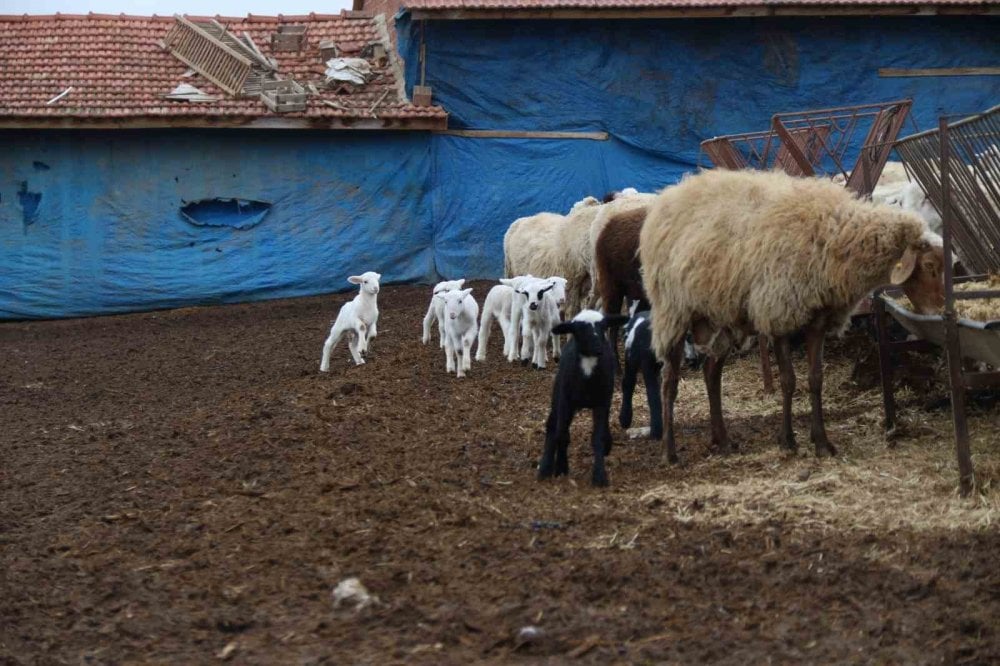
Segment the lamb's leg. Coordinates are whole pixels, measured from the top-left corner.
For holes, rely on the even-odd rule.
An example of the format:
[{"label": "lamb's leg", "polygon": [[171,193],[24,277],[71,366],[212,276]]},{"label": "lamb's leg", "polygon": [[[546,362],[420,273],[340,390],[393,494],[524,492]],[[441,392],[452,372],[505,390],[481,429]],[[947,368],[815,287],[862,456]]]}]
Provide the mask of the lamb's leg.
[{"label": "lamb's leg", "polygon": [[534,368],[543,369],[546,367],[547,335],[543,331],[537,329],[532,331],[533,348],[532,352]]},{"label": "lamb's leg", "polygon": [[633,397],[637,379],[637,369],[636,364],[626,351],[626,358],[622,373],[622,401],[619,419],[619,424],[625,430],[631,426],[633,415]]},{"label": "lamb's leg", "polygon": [[612,439],[609,425],[610,405],[601,405],[593,409],[592,449],[593,453],[592,485],[598,487],[604,487],[608,485],[608,479],[604,459],[606,455],[610,453]]},{"label": "lamb's leg", "polygon": [[478,345],[475,359],[478,361],[486,361],[486,351],[491,331],[493,316],[492,310],[485,307],[481,318],[478,336]]},{"label": "lamb's leg", "polygon": [[422,335],[421,339],[423,344],[428,344],[431,336],[431,326],[435,318],[435,302],[436,298],[433,297],[423,320]]},{"label": "lamb's leg", "polygon": [[678,463],[674,430],[674,405],[677,395],[681,356],[683,349],[683,341],[678,341],[669,351],[661,382],[663,402],[663,418],[666,435],[666,456],[669,463]]},{"label": "lamb's leg", "polygon": [[511,347],[510,336],[510,318],[501,314],[498,319],[499,323],[504,339],[503,354],[505,357],[509,355]]},{"label": "lamb's leg", "polygon": [[357,349],[362,355],[366,353],[368,349],[368,343],[369,337],[368,332],[369,328],[365,323],[359,321],[354,331]]},{"label": "lamb's leg", "polygon": [[734,452],[738,449],[730,440],[727,433],[722,415],[721,394],[721,382],[722,370],[728,354],[723,354],[718,357],[709,356],[704,367],[704,375],[709,402],[711,427],[711,443],[720,453],[727,454]]},{"label": "lamb's leg", "polygon": [[811,327],[806,330],[807,353],[809,364],[809,386],[812,410],[811,439],[815,446],[817,456],[829,455],[836,456],[837,452],[834,446],[830,443],[825,430],[822,406],[822,393],[823,375],[822,362],[825,337],[825,330],[817,327]]},{"label": "lamb's leg", "polygon": [[356,365],[365,364],[365,359],[361,356],[360,349],[362,340],[357,332],[352,331],[348,333],[350,335],[349,344],[350,353]]},{"label": "lamb's leg", "polygon": [[471,370],[472,350],[473,341],[475,340],[474,335],[467,335],[463,340],[463,369],[466,371]]},{"label": "lamb's leg", "polygon": [[783,410],[782,423],[779,441],[781,447],[790,451],[797,451],[797,445],[792,424],[792,404],[796,381],[791,356],[790,340],[788,336],[780,336],[773,340],[774,351],[779,369],[779,374],[783,397]]},{"label": "lamb's leg", "polygon": [[558,423],[557,436],[557,445],[555,467],[555,475],[558,476],[562,475],[566,477],[569,473],[568,460],[568,448],[570,441],[570,428],[575,412],[567,406],[560,410],[564,417],[562,422]]},{"label": "lamb's leg", "polygon": [[344,329],[339,327],[336,323],[332,326],[328,336],[324,343],[320,368],[320,372],[328,372],[331,352],[344,333]]},{"label": "lamb's leg", "polygon": [[564,422],[568,414],[568,410],[553,405],[546,423],[546,435],[542,458],[539,464],[538,479],[541,480],[568,473],[568,465],[565,459],[565,448],[562,441],[568,440],[569,424]]},{"label": "lamb's leg", "polygon": [[456,371],[456,375],[459,379],[465,377],[467,353],[464,341],[460,341],[459,345],[454,348],[456,358],[455,363]]},{"label": "lamb's leg", "polygon": [[443,337],[446,359],[446,372],[451,372],[455,371],[455,367],[454,350],[452,342],[448,336]]},{"label": "lamb's leg", "polygon": [[650,357],[643,365],[643,375],[650,416],[650,439],[662,439],[663,429],[663,417],[660,390],[660,364]]},{"label": "lamb's leg", "polygon": [[[518,346],[518,338],[521,327],[521,310],[515,302],[512,306],[511,318],[509,326],[510,346],[507,357],[508,361],[512,362],[517,358]],[[515,299],[516,302],[516,294]]]}]

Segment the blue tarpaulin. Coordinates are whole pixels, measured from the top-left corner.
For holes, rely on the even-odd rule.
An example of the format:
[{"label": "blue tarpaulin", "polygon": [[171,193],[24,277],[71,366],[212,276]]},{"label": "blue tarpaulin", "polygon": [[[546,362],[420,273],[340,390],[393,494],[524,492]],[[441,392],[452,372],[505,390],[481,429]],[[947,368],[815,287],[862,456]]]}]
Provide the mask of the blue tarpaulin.
[{"label": "blue tarpaulin", "polygon": [[712,136],[767,128],[773,112],[914,98],[914,118],[919,129],[933,127],[940,113],[973,113],[1000,102],[1000,76],[881,78],[877,69],[991,66],[1000,59],[1000,21],[995,17],[766,18],[568,21],[428,21],[423,27],[403,13],[396,22],[410,86],[417,76],[421,28],[426,48],[426,80],[456,129],[608,132],[608,140],[480,138],[425,133],[268,131],[254,130],[4,131],[0,168],[0,318],[59,317],[313,294],[349,288],[347,274],[376,269],[390,282],[430,281],[444,277],[496,277],[502,273],[502,235],[515,218],[545,210],[565,212],[577,199],[629,186],[649,191],[674,182],[699,162],[699,142]]}]

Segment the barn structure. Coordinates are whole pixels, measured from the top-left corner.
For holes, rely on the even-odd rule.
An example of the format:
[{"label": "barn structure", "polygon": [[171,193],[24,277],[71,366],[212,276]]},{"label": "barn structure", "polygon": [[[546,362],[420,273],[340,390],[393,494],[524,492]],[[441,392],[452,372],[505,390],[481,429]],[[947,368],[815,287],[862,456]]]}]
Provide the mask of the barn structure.
[{"label": "barn structure", "polygon": [[[374,268],[389,281],[429,281],[439,277],[494,277],[502,272],[501,238],[512,219],[543,210],[564,211],[579,198],[629,186],[648,191],[674,182],[699,164],[699,142],[715,135],[766,128],[773,112],[913,98],[913,120],[902,132],[932,127],[941,113],[969,114],[1000,101],[1000,2],[993,0],[815,2],[807,0],[362,0],[342,16],[188,20],[214,35],[234,35],[264,59],[248,54],[255,72],[267,63],[305,87],[304,110],[273,109],[258,98],[238,99],[195,71],[165,41],[179,19],[93,16],[0,17],[0,134],[0,318],[68,316],[320,293],[342,289],[350,272]],[[386,53],[365,84],[326,88],[326,58],[355,55],[376,61]],[[211,100],[172,95],[185,81]],[[304,30],[298,51],[283,43]]]}]

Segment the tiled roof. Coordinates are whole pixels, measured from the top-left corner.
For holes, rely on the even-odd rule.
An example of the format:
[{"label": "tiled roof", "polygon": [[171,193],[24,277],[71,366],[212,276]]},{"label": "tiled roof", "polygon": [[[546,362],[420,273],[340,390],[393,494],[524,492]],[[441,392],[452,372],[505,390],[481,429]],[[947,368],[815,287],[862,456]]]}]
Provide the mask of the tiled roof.
[{"label": "tiled roof", "polygon": [[888,6],[907,7],[948,6],[1000,6],[1000,0],[404,0],[402,4],[408,9],[426,11],[447,10],[588,10],[631,9],[693,9],[718,8],[722,9],[811,7],[830,6]]},{"label": "tiled roof", "polygon": [[[403,91],[399,62],[389,43],[383,18],[347,12],[340,15],[323,15],[231,18],[213,17],[237,36],[247,31],[263,53],[276,59],[278,72],[303,84],[314,83],[321,94],[308,96],[306,111],[275,114],[259,98],[235,99],[198,74],[184,76],[189,67],[159,45],[175,22],[174,18],[100,15],[0,16],[0,125],[117,126],[274,126],[368,128],[444,128],[448,114],[438,106],[418,107],[408,102]],[[383,42],[391,58],[388,66],[372,67],[376,78],[348,94],[325,90],[325,67],[317,45],[324,40],[354,45]],[[300,52],[271,51],[271,34],[282,24],[307,25],[306,47]],[[169,101],[163,97],[181,83],[188,83],[220,99],[213,102]],[[68,88],[73,90],[54,103],[47,103]]]}]

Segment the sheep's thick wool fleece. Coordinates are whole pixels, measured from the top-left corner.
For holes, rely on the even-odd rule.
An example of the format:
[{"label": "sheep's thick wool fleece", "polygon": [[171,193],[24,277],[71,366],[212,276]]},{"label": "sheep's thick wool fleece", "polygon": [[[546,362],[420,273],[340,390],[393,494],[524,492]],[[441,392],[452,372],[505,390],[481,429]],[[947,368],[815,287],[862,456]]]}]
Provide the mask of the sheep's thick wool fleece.
[{"label": "sheep's thick wool fleece", "polygon": [[529,273],[540,276],[559,275],[561,271],[561,260],[564,255],[564,251],[559,244],[561,230],[566,218],[560,214],[544,212],[515,220],[505,234],[503,243],[505,258],[505,273],[508,278]]},{"label": "sheep's thick wool fleece", "polygon": [[888,281],[890,272],[908,246],[918,244],[925,227],[913,213],[857,200],[844,186],[819,179],[794,178],[779,172],[710,170],[690,177],[662,192],[652,206],[640,236],[640,257],[644,273],[644,285],[652,303],[654,348],[661,359],[697,318],[705,319],[716,329],[750,329],[766,335],[785,335],[800,329],[821,310],[843,323],[866,292]]}]

